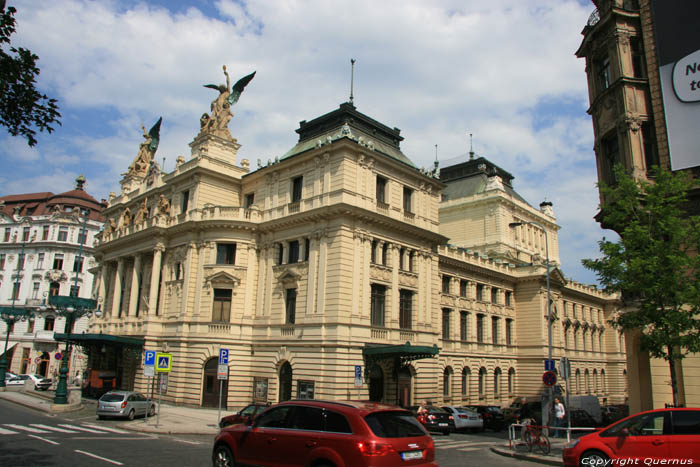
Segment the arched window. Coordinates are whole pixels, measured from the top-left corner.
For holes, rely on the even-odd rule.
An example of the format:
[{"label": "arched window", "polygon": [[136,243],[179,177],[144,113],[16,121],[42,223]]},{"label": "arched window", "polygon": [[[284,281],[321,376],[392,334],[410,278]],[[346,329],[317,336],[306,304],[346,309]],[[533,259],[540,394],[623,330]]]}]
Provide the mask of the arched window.
[{"label": "arched window", "polygon": [[590,394],[591,393],[590,378],[589,370],[587,368],[584,373],[585,385],[585,389],[586,393]]},{"label": "arched window", "polygon": [[451,381],[452,371],[451,367],[446,367],[443,374],[443,396],[445,397],[449,397],[451,393]]},{"label": "arched window", "polygon": [[487,370],[483,367],[481,367],[479,371],[479,377],[478,386],[479,398],[482,399],[485,397],[486,378],[487,374]]},{"label": "arched window", "polygon": [[576,369],[575,374],[575,383],[576,393],[581,393],[581,376],[580,369]]},{"label": "arched window", "polygon": [[494,386],[494,394],[496,398],[500,397],[501,389],[501,376],[502,372],[500,368],[497,367],[494,371],[494,376],[493,380]]},{"label": "arched window", "polygon": [[515,372],[514,368],[510,368],[508,371],[508,392],[509,396],[513,395],[515,391]]},{"label": "arched window", "polygon": [[600,373],[601,375],[601,380],[602,386],[601,388],[603,393],[606,393],[607,389],[606,380],[606,376],[605,371],[603,368]]},{"label": "arched window", "polygon": [[465,367],[462,371],[461,380],[461,392],[463,397],[469,399],[469,392],[470,374],[471,372],[469,368]]},{"label": "arched window", "polygon": [[597,369],[594,369],[593,372],[593,377],[594,391],[595,393],[599,393],[600,391],[600,381],[598,377],[598,374]]},{"label": "arched window", "polygon": [[280,369],[279,376],[279,401],[281,402],[289,400],[292,398],[292,379],[293,375],[292,368],[289,362],[285,362]]}]

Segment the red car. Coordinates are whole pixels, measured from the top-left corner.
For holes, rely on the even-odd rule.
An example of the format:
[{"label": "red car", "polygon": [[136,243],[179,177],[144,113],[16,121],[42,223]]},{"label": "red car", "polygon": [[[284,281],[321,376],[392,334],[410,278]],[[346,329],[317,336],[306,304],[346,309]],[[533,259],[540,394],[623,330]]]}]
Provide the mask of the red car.
[{"label": "red car", "polygon": [[341,467],[377,467],[412,466],[436,467],[434,441],[411,413],[399,407],[369,402],[300,400],[285,402],[272,406],[263,412],[250,424],[237,424],[223,428],[215,439],[212,458],[214,467],[229,467],[235,465]]},{"label": "red car", "polygon": [[219,423],[220,428],[239,423],[246,423],[255,419],[256,416],[270,405],[266,403],[254,403],[245,407],[238,412],[227,416],[222,417]]},{"label": "red car", "polygon": [[564,465],[569,467],[588,466],[612,466],[611,460],[618,460],[614,464],[645,465],[673,464],[678,465],[700,465],[700,408],[668,408],[642,412],[625,418],[599,431],[578,438],[564,447],[562,456]]}]

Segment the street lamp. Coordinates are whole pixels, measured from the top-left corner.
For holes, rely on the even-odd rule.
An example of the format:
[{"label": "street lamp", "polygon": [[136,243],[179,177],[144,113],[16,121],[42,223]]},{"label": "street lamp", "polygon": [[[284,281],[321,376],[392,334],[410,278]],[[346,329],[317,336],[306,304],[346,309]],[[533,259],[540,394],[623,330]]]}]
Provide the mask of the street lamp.
[{"label": "street lamp", "polygon": [[31,309],[23,308],[16,308],[15,305],[19,291],[20,273],[20,269],[19,265],[24,263],[24,255],[25,243],[23,242],[17,264],[16,274],[16,278],[12,295],[12,303],[10,307],[4,306],[0,306],[0,319],[6,323],[7,328],[4,351],[0,360],[0,388],[6,387],[5,380],[7,365],[7,360],[6,356],[8,349],[9,339],[11,327],[15,322],[30,320],[34,319]]},{"label": "street lamp", "polygon": [[77,260],[76,262],[78,266],[75,271],[74,283],[68,296],[50,295],[48,299],[48,303],[49,307],[43,306],[41,307],[42,311],[46,311],[50,307],[56,314],[66,318],[66,339],[65,354],[61,360],[61,366],[59,372],[59,380],[56,388],[54,400],[55,404],[68,404],[67,380],[68,368],[68,361],[71,350],[71,343],[70,336],[74,323],[80,318],[85,315],[89,317],[94,313],[99,317],[101,313],[96,300],[78,297],[78,283],[79,273],[82,268],[82,257],[83,248],[86,238],[86,228],[89,212],[86,208],[80,236],[81,240]]},{"label": "street lamp", "polygon": [[[543,224],[535,221],[522,221],[508,224],[511,229],[526,224],[537,226],[544,231],[545,239],[545,250],[546,256],[545,260],[546,268],[547,304],[548,336],[548,357],[549,361],[553,361],[552,334],[552,324],[551,301],[550,274],[550,266],[548,246],[548,237],[547,230]],[[552,400],[552,386],[548,386],[548,396],[546,418],[548,426],[549,423],[549,410]],[[544,414],[543,412],[543,422],[544,420]]]}]

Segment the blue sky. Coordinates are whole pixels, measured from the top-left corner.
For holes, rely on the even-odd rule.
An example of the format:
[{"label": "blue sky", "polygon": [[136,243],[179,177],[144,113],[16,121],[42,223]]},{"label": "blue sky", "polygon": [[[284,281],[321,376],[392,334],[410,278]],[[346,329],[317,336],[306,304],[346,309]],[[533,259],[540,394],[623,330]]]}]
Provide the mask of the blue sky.
[{"label": "blue sky", "polygon": [[514,188],[534,206],[546,199],[553,202],[560,230],[560,253],[564,275],[584,283],[595,283],[595,276],[580,265],[580,259],[598,256],[597,241],[605,234],[593,220],[598,204],[591,118],[586,114],[588,103],[584,61],[573,56],[581,40],[580,33],[595,5],[587,0],[414,0],[392,1],[276,0],[240,2],[229,1],[9,0],[17,8],[18,30],[12,45],[27,47],[39,56],[41,90],[58,99],[63,123],[52,135],[41,134],[36,148],[29,148],[24,141],[0,131],[0,194],[70,190],[77,175],[86,175],[88,192],[99,199],[119,190],[118,179],[138,152],[142,121],[148,129],[161,115],[163,119],[158,160],[165,158],[165,171],[172,170],[177,155],[189,156],[189,145],[199,128],[199,116],[207,110],[214,92],[201,85],[223,82],[222,65],[226,64],[233,81],[257,69],[257,74],[233,109],[235,115],[228,128],[241,145],[238,158],[248,158],[252,165],[280,156],[295,144],[298,124],[334,109],[349,96],[350,57],[356,58],[354,95],[357,109],[389,126],[402,129],[402,150],[419,166],[432,167],[436,143],[442,165],[456,162],[468,152],[471,132],[476,154],[486,157],[514,175]]}]

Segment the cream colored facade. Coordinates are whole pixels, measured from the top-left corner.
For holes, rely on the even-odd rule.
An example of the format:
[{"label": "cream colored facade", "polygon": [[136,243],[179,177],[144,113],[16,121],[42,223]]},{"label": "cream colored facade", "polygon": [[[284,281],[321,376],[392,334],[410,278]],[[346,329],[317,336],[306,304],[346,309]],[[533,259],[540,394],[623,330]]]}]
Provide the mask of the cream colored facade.
[{"label": "cream colored facade", "polygon": [[[472,195],[496,199],[498,221],[483,230],[499,239],[493,257],[490,237],[477,240],[484,252],[468,251],[470,234],[461,239],[458,211],[480,217],[479,199],[441,200],[452,182],[442,182],[436,173],[419,169],[400,151],[400,132],[375,121],[346,103],[330,113],[299,125],[300,142],[284,156],[251,172],[247,160],[237,161],[238,142],[202,133],[191,144],[191,159],[180,158],[173,173],[150,170],[147,177],[128,175],[104,212],[109,224],[97,249],[101,265],[98,295],[104,299],[104,316],[91,321],[91,333],[144,339],[144,348],[171,353],[174,361],[165,398],[179,404],[216,406],[218,402],[217,358],[220,348],[229,349],[229,371],[224,400],[229,409],[256,400],[276,401],[294,397],[374,399],[411,406],[424,398],[440,402],[509,404],[515,396],[540,397],[543,359],[547,354],[546,293],[542,235],[534,229],[509,230],[508,222],[544,219],[551,230],[550,251],[558,261],[555,220],[548,205],[541,212],[502,191]],[[552,273],[552,295],[557,312],[553,325],[555,357],[570,355],[580,393],[592,392],[611,402],[624,402],[624,350],[605,320],[616,311],[614,299],[594,289],[567,281],[556,268]],[[137,357],[116,359],[120,385],[146,391],[149,382]],[[363,385],[355,387],[355,366],[362,366]],[[93,369],[110,362],[95,355]],[[459,239],[460,247],[453,246],[449,234]]]},{"label": "cream colored facade", "polygon": [[[655,165],[671,169],[667,131],[660,85],[659,71],[654,32],[653,12],[649,0],[593,0],[596,8],[582,32],[583,40],[576,54],[581,58],[585,58],[589,92],[590,107],[588,111],[592,118],[595,140],[594,146],[599,180],[606,183],[613,182],[612,167],[619,162],[634,178],[647,179],[648,171]],[[673,403],[668,364],[665,360],[650,359],[646,353],[640,352],[637,335],[626,336],[630,386],[629,403],[631,412],[663,407]],[[679,387],[679,404],[689,407],[700,407],[700,355],[692,354],[676,364]],[[690,192],[691,209],[698,210],[700,191]],[[687,170],[689,175],[697,177],[696,168]]]}]

